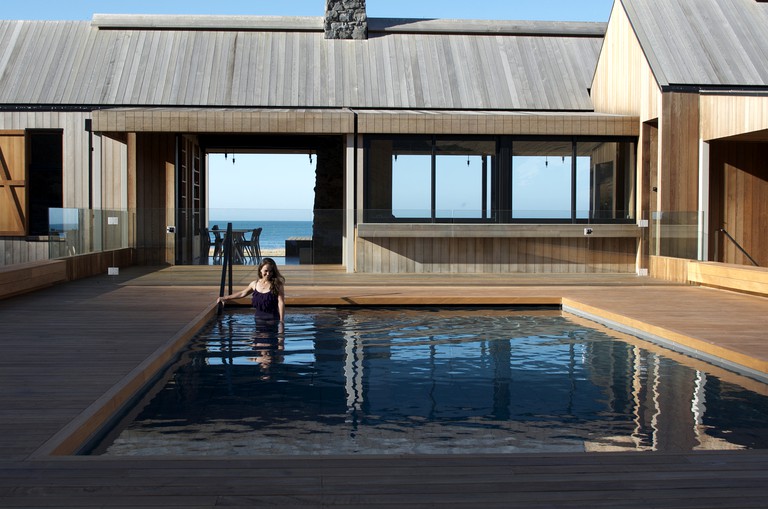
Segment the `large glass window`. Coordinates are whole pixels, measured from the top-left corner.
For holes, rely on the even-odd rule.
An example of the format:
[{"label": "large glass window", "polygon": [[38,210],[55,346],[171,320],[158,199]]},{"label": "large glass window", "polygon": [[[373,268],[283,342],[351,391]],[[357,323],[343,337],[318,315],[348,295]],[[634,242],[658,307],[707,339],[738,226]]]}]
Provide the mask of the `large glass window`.
[{"label": "large glass window", "polygon": [[635,183],[635,143],[631,140],[575,138],[500,137],[495,139],[475,137],[413,136],[393,137],[374,136],[366,138],[365,189],[365,222],[435,221],[484,222],[607,222],[628,221],[634,217]]},{"label": "large glass window", "polygon": [[557,141],[537,140],[535,141],[514,141],[512,146],[513,150],[512,165],[512,219],[571,219],[572,165],[572,155],[573,149],[571,141]]},{"label": "large glass window", "polygon": [[435,143],[435,214],[437,218],[445,218],[484,219],[490,217],[488,206],[490,194],[490,172],[492,164],[492,156],[495,152],[495,141],[443,140],[438,139]]},{"label": "large glass window", "polygon": [[431,184],[432,180],[431,169],[431,155],[401,154],[393,156],[392,169],[392,215],[396,218],[431,218]]},{"label": "large glass window", "polygon": [[416,136],[404,138],[370,138],[367,143],[367,168],[365,185],[366,191],[365,196],[366,220],[384,222],[411,219],[427,219],[432,217],[432,154],[433,150],[431,137]]},{"label": "large glass window", "polygon": [[635,152],[633,143],[594,140],[596,141],[578,141],[576,145],[577,153],[577,179],[581,182],[577,187],[577,217],[597,221],[630,219],[634,217],[633,205],[635,198]]},{"label": "large glass window", "polygon": [[496,142],[492,140],[452,139],[427,137],[408,137],[389,139],[371,138],[367,142],[366,221],[386,221],[425,220],[450,221],[455,219],[470,220],[482,220],[490,217],[491,174],[496,147]]}]

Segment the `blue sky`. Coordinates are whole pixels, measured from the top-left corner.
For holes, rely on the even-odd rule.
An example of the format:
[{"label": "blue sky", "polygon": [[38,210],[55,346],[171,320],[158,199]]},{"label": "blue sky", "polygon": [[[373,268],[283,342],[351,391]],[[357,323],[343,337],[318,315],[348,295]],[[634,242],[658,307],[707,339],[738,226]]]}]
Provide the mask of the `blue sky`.
[{"label": "blue sky", "polygon": [[[202,14],[323,16],[325,0],[222,0],[218,1],[204,0],[66,0],[25,0],[16,2],[4,1],[0,16],[4,19],[42,19],[81,20],[90,19],[93,13],[155,14]],[[372,17],[458,18],[485,19],[580,21],[607,21],[614,0],[478,0],[470,3],[465,0],[367,0],[367,13]]]},{"label": "blue sky", "polygon": [[[220,154],[209,158],[210,179],[209,204],[210,209],[236,209],[219,212],[233,220],[249,216],[247,209],[307,210],[313,208],[314,166],[307,156],[238,155],[233,165],[231,155],[225,160]],[[326,0],[234,0],[230,1],[192,0],[84,0],[28,0],[13,2],[5,0],[0,15],[4,19],[90,20],[94,13],[111,14],[201,14],[290,16],[323,16]],[[367,0],[368,17],[436,18],[568,21],[608,21],[613,0],[479,0],[472,2],[464,0]],[[265,174],[270,176],[269,191],[255,196],[254,189],[264,189]],[[259,168],[269,168],[269,172],[253,171]]]}]

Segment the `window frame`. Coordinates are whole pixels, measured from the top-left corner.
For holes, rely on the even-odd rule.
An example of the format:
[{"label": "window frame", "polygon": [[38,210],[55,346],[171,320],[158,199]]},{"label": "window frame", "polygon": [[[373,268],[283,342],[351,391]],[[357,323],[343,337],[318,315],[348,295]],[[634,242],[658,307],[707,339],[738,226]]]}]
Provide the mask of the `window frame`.
[{"label": "window frame", "polygon": [[[364,150],[363,221],[367,223],[415,223],[496,224],[631,224],[637,221],[635,217],[613,218],[589,217],[595,215],[591,201],[588,217],[580,217],[577,208],[577,191],[578,143],[592,142],[609,143],[630,143],[636,167],[631,168],[627,178],[636,180],[636,169],[638,138],[629,136],[573,136],[507,135],[496,136],[478,135],[376,135],[364,135]],[[375,156],[370,146],[374,141],[419,140],[423,141],[431,138],[431,179],[430,183],[431,209],[429,217],[394,217],[391,213],[386,217],[383,209],[372,209],[370,205],[373,189],[371,174],[371,158]],[[571,143],[570,196],[570,218],[547,218],[543,217],[513,218],[513,160],[514,144],[521,141],[566,142]],[[491,167],[486,175],[490,184],[490,191],[486,190],[488,183],[483,183],[487,200],[482,218],[440,217],[436,208],[436,143],[441,140],[495,141],[495,154],[491,154]],[[634,216],[636,203],[628,203],[628,215]],[[590,197],[593,192],[592,176],[590,178]]]}]

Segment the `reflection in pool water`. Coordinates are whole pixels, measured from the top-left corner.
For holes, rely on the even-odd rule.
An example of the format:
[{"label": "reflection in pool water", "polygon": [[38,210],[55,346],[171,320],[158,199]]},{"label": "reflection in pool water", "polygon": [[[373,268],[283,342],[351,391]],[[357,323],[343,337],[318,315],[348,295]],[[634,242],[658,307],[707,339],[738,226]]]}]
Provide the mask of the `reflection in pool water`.
[{"label": "reflection in pool water", "polygon": [[615,338],[599,326],[555,311],[515,311],[496,309],[306,309],[291,309],[283,331],[257,324],[248,310],[230,310],[199,333],[172,371],[92,454],[119,455],[391,454],[549,452],[637,450],[686,451],[695,449],[758,448],[768,447],[768,389],[762,384],[661,349],[632,337]]}]

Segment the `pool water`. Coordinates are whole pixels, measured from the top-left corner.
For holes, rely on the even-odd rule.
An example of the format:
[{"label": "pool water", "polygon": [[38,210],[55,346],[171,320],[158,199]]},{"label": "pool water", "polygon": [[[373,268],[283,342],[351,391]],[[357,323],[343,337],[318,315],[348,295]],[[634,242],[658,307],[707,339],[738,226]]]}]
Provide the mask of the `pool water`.
[{"label": "pool water", "polygon": [[764,384],[674,353],[555,310],[461,309],[361,309],[291,308],[282,331],[273,324],[259,324],[248,309],[230,310],[205,326],[169,373],[91,453],[110,455],[273,455],[371,454],[441,454],[608,451],[688,451],[696,449],[768,448],[768,389]]}]

